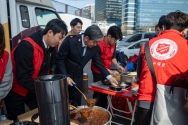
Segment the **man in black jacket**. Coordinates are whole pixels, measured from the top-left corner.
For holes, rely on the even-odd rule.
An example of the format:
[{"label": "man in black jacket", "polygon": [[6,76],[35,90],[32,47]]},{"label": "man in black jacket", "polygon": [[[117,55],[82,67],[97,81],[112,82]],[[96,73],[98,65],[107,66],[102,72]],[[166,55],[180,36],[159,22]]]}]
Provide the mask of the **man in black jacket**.
[{"label": "man in black jacket", "polygon": [[50,70],[52,66],[52,62],[54,61],[56,52],[55,50],[55,46],[58,45],[59,41],[63,39],[63,38],[67,33],[67,27],[65,23],[61,20],[59,19],[53,19],[47,23],[46,28],[42,31],[38,31],[21,41],[17,46],[12,52],[13,71],[14,77],[13,85],[11,90],[7,97],[5,99],[6,106],[8,114],[12,114],[17,116],[25,112],[24,104],[25,104],[31,109],[37,108],[37,101],[35,92],[34,79],[40,76],[49,74]]},{"label": "man in black jacket", "polygon": [[65,39],[60,47],[59,51],[57,55],[57,73],[63,74],[67,76],[67,82],[69,86],[69,99],[76,102],[79,105],[81,105],[81,94],[73,87],[72,86],[73,83],[76,83],[77,87],[81,89],[82,85],[83,69],[86,64],[92,59],[95,64],[97,67],[101,72],[103,76],[109,80],[111,84],[116,85],[117,85],[117,82],[115,78],[113,78],[104,66],[100,58],[100,49],[96,42],[100,41],[103,37],[103,35],[101,31],[98,26],[94,25],[91,26],[90,26],[85,30],[84,34],[78,35],[71,35],[65,38]]}]

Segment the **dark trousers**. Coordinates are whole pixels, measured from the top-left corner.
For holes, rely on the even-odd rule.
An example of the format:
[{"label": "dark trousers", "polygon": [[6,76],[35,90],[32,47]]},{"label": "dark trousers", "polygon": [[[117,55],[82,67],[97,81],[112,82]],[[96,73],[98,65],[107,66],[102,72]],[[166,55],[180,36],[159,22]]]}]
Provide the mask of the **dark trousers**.
[{"label": "dark trousers", "polygon": [[[69,97],[70,103],[71,101],[76,102],[77,106],[80,106],[81,104],[82,95],[75,87],[71,86],[70,85],[68,89],[69,93]],[[83,79],[81,74],[80,77],[72,78],[73,80],[76,84],[77,88],[79,88],[81,91]]]},{"label": "dark trousers", "polygon": [[[80,92],[74,87],[69,86],[71,87],[68,88],[69,92],[69,100],[75,102],[77,105],[74,106],[80,106],[81,104],[81,98],[82,96]],[[74,104],[73,103],[73,105],[74,105]]]},{"label": "dark trousers", "polygon": [[25,108],[24,104],[26,104],[29,108],[30,110],[34,109],[38,107],[36,96],[36,94],[34,93],[27,92],[29,93],[24,97],[12,91],[11,90],[7,96],[6,96],[4,100],[6,107],[7,112],[8,114],[12,114],[17,116],[21,114],[25,113]]},{"label": "dark trousers", "polygon": [[[94,92],[93,97],[94,98],[96,99],[96,104],[94,105],[99,106],[105,108],[106,108],[107,102],[107,94],[100,93],[98,92]],[[102,75],[103,74],[96,73],[92,71],[93,77],[94,82],[96,82],[100,81],[104,79]]]},{"label": "dark trousers", "polygon": [[139,107],[137,107],[137,109],[135,117],[135,121],[134,125],[150,125],[151,116],[152,114],[152,110],[146,109]]}]

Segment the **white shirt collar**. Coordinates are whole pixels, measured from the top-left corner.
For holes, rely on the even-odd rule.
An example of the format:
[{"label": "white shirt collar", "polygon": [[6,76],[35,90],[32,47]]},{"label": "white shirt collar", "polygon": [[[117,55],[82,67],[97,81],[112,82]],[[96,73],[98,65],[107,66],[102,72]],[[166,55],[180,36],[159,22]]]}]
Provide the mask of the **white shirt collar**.
[{"label": "white shirt collar", "polygon": [[84,42],[84,35],[81,35],[82,41],[82,47],[87,47],[85,43]]},{"label": "white shirt collar", "polygon": [[49,48],[44,40],[45,39],[42,40],[45,48]]}]

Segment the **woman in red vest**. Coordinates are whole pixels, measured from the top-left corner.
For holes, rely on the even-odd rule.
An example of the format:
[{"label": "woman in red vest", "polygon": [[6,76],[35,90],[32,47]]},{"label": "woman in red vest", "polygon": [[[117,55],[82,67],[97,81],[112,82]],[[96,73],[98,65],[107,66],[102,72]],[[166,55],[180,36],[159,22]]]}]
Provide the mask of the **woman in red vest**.
[{"label": "woman in red vest", "polygon": [[[122,66],[118,65],[115,54],[116,46],[116,44],[117,40],[121,40],[122,38],[122,34],[121,29],[117,26],[112,26],[108,29],[107,34],[99,43],[98,41],[99,48],[100,46],[100,51],[101,55],[100,57],[105,67],[110,73],[111,75],[108,77],[112,77],[112,75],[117,75],[120,74],[116,71],[112,70],[110,70],[111,64],[112,63],[115,65],[116,69],[120,72],[124,72],[125,69]],[[106,94],[99,93],[94,91],[93,98],[96,98],[97,102],[96,101],[96,106],[104,107],[105,108],[107,103],[107,99]],[[98,69],[94,64],[92,61],[91,66],[91,68],[93,75],[94,82],[101,81],[99,80],[104,80],[104,79],[101,73]]]},{"label": "woman in red vest", "polygon": [[[7,95],[10,90],[12,86],[13,77],[12,70],[12,66],[11,59],[8,52],[5,49],[4,51],[5,47],[5,36],[3,27],[1,23],[0,24],[0,68],[1,66],[0,71],[0,108],[2,108],[2,105],[1,100]],[[0,113],[1,115],[1,111],[0,109]]]}]

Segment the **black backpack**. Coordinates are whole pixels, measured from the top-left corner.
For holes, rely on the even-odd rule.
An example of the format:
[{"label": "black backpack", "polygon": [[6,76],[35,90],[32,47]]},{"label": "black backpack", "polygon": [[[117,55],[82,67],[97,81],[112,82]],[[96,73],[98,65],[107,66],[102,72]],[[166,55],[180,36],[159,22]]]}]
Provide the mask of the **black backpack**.
[{"label": "black backpack", "polygon": [[123,53],[125,52],[116,51],[116,57],[117,61],[119,64],[120,65],[123,67],[125,67],[127,64],[127,60],[128,60],[125,54]]}]

